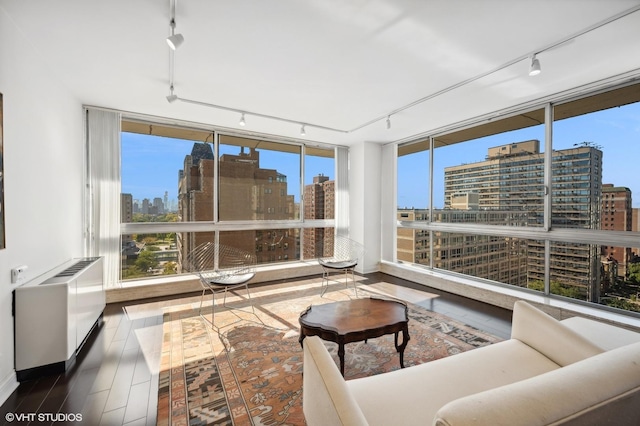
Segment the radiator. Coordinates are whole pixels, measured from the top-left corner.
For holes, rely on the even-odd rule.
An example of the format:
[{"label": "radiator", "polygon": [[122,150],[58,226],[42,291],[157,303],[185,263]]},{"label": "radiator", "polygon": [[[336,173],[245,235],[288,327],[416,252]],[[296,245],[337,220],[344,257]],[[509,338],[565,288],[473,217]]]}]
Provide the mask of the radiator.
[{"label": "radiator", "polygon": [[72,259],[43,276],[43,280],[35,280],[15,289],[14,294],[15,364],[17,379],[21,381],[48,374],[63,372],[75,362],[76,355],[95,326],[100,322],[105,305],[105,295],[103,283],[103,257]]}]

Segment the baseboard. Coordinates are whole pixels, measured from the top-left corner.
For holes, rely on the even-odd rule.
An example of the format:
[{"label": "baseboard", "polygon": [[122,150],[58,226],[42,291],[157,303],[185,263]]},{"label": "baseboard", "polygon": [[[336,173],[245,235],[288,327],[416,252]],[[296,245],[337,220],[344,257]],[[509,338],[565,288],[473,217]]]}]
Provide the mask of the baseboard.
[{"label": "baseboard", "polygon": [[0,405],[4,404],[4,403],[19,386],[15,372],[11,372],[9,375],[4,378],[0,384]]}]

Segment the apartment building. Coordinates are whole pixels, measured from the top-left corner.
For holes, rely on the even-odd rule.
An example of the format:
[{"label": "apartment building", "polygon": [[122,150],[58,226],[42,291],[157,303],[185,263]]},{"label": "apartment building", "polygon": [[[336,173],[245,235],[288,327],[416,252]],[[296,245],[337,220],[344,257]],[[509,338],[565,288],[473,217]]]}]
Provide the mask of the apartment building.
[{"label": "apartment building", "polygon": [[[313,183],[304,186],[304,211],[305,219],[333,219],[335,208],[335,181],[324,175],[313,176]],[[309,259],[330,256],[333,251],[333,238],[334,232],[333,228],[305,228],[303,231],[304,240],[303,249],[303,259]]]},{"label": "apartment building", "polygon": [[[219,162],[219,193],[224,194],[218,212],[219,218],[226,221],[269,220],[282,220],[293,219],[295,212],[293,196],[287,193],[287,177],[276,170],[261,168],[259,152],[241,145],[239,155],[223,154]],[[184,168],[179,171],[178,196],[180,221],[214,221],[214,158],[211,144],[203,143],[194,143],[191,153],[184,158]],[[249,252],[255,252],[259,263],[285,261],[296,256],[295,235],[288,229],[272,229],[267,231],[259,230],[241,230],[220,233],[220,243],[237,247]],[[177,243],[181,259],[185,259],[190,250],[206,241],[213,241],[215,237],[214,232],[183,232],[177,234]]]},{"label": "apartment building", "polygon": [[[445,167],[445,209],[433,211],[433,222],[466,223],[523,227],[539,227],[543,225],[544,199],[544,158],[538,139],[491,147],[484,161]],[[435,267],[523,287],[544,281],[544,243],[536,240],[505,237],[473,236],[438,232],[434,240],[433,263]],[[552,222],[555,227],[598,229],[600,222],[602,151],[590,146],[580,146],[572,149],[554,151],[552,158],[553,185],[551,189],[554,202]],[[550,280],[577,288],[589,300],[599,300],[601,261],[597,246],[590,244],[576,244],[554,241],[551,246]],[[426,263],[427,240],[419,238],[414,230],[405,230],[406,235],[399,233],[398,258],[411,259],[418,263]],[[426,220],[427,211],[415,212],[399,211],[399,217],[411,215],[413,220]],[[412,237],[415,243],[412,251],[409,241]]]},{"label": "apartment building", "polygon": [[[632,200],[632,195],[631,190],[627,187],[621,187],[610,184],[602,184],[602,217],[601,226],[603,230],[616,231],[632,231],[633,223]],[[601,247],[601,254],[603,261],[607,265],[607,270],[611,270],[615,276],[625,276],[627,270],[627,266],[633,255],[631,247],[621,247],[605,245]]]}]

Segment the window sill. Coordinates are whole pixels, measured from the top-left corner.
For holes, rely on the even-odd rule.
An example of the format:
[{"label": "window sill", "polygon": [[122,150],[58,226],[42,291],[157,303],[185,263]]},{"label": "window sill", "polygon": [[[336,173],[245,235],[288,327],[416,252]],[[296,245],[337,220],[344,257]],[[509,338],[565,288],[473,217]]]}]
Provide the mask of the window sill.
[{"label": "window sill", "polygon": [[409,264],[381,261],[381,272],[444,291],[507,309],[512,310],[516,300],[524,300],[534,305],[558,320],[579,316],[588,318],[630,329],[640,332],[640,318],[630,315],[621,314],[569,301],[564,299],[559,299],[511,287],[496,285],[439,271],[435,271]]},{"label": "window sill", "polygon": [[[106,303],[113,303],[157,297],[162,297],[202,291],[202,286],[195,275],[173,275],[125,281],[120,283],[120,287],[106,289]],[[271,264],[258,266],[253,283],[259,283],[296,278],[305,276],[321,274],[322,270],[316,260]]]}]

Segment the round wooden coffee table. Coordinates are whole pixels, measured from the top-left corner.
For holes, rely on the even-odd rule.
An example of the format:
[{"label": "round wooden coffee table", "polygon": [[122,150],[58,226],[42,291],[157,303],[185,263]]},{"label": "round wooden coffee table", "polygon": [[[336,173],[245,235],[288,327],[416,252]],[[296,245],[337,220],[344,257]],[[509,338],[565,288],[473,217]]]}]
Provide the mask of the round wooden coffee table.
[{"label": "round wooden coffee table", "polygon": [[[388,334],[395,333],[394,345],[399,354],[400,366],[404,368],[403,354],[410,337],[408,331],[408,316],[406,304],[398,301],[382,299],[372,297],[310,306],[300,314],[299,320],[300,326],[300,334],[299,341],[302,346],[305,336],[318,336],[323,339],[337,343],[340,362],[340,372],[344,377],[344,345],[351,342],[362,341]],[[401,331],[403,335],[402,343],[398,345],[398,336]]]}]

